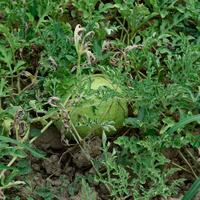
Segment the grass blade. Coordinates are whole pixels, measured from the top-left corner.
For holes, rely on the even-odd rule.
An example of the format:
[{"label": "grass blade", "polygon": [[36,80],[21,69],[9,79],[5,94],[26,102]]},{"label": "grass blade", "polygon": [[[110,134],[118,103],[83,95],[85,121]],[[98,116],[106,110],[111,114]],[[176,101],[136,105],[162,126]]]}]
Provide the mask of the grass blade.
[{"label": "grass blade", "polygon": [[188,191],[186,193],[182,199],[183,200],[192,200],[195,195],[196,195],[199,190],[200,192],[200,178],[198,178],[192,185]]}]

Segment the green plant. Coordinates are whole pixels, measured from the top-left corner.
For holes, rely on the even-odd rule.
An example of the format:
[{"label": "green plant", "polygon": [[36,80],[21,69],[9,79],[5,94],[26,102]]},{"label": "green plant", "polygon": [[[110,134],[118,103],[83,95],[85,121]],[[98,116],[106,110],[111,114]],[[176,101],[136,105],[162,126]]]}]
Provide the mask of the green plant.
[{"label": "green plant", "polygon": [[87,200],[91,199],[92,200],[96,200],[97,196],[93,190],[92,192],[92,190],[87,182],[83,179],[82,180],[81,184],[82,182],[82,189],[81,200]]},{"label": "green plant", "polygon": [[200,178],[198,178],[192,185],[186,193],[182,199],[183,200],[189,200],[194,198],[192,197],[196,197],[194,196],[199,192],[200,188]]},{"label": "green plant", "polygon": [[139,140],[138,138],[134,137],[129,138],[125,136],[120,137],[115,141],[116,147],[112,151],[112,153],[109,153],[110,144],[107,140],[105,134],[103,136],[103,165],[106,170],[98,174],[96,180],[105,184],[109,190],[110,194],[113,199],[124,199],[128,198],[141,199],[151,199],[155,197],[161,196],[166,199],[168,197],[177,192],[177,187],[183,183],[183,179],[171,181],[170,178],[172,175],[180,169],[172,167],[168,169],[164,166],[170,162],[162,153],[163,144],[165,147],[166,140],[161,137],[153,137],[151,136],[147,137],[143,140]]},{"label": "green plant", "polygon": [[[102,127],[107,123],[114,123],[114,127],[117,128],[121,127],[126,116],[128,112],[127,107],[127,102],[125,99],[121,98],[116,94],[122,92],[119,85],[114,85],[110,79],[103,74],[83,75],[81,71],[81,56],[85,53],[87,56],[88,62],[93,62],[90,60],[94,57],[89,49],[90,43],[85,41],[92,33],[91,31],[84,36],[81,35],[84,30],[80,25],[77,25],[74,32],[74,37],[75,47],[77,54],[77,68],[76,77],[73,85],[69,87],[69,91],[67,91],[63,98],[61,95],[61,98],[64,99],[64,107],[66,107],[66,113],[68,118],[75,128],[78,134],[83,137],[93,134],[98,135],[102,133]],[[70,136],[69,130],[66,130],[66,126],[61,120],[57,120],[55,124],[62,134],[68,135]],[[74,101],[73,106],[71,106],[67,103],[71,100]],[[75,95],[71,95],[72,91]],[[68,105],[68,107],[65,106]]]},{"label": "green plant", "polygon": [[[166,198],[183,190],[182,186],[176,187],[181,181],[180,176],[186,178],[188,182],[192,182],[199,177],[198,149],[200,145],[199,141],[200,81],[200,50],[199,46],[200,38],[200,22],[199,18],[200,4],[199,0],[184,0],[180,1],[164,0],[113,0],[109,1],[91,0],[51,0],[17,0],[13,1],[1,0],[0,5],[0,134],[0,172],[1,176],[0,197],[12,199],[12,191],[18,191],[32,185],[24,180],[22,173],[29,174],[29,155],[43,156],[31,146],[34,140],[57,120],[61,120],[65,126],[65,130],[71,128],[84,154],[93,164],[96,170],[97,179],[107,187],[109,198],[117,199],[130,198],[134,195],[136,199],[150,199],[156,196]],[[128,111],[129,116],[125,121],[126,128],[118,131],[115,139],[104,139],[103,152],[103,167],[95,166],[94,161],[88,153],[87,149],[83,149],[83,144],[88,138],[81,140],[78,134],[77,113],[82,111],[78,106],[81,100],[83,106],[87,104],[85,96],[93,98],[95,90],[91,90],[92,81],[88,84],[84,84],[84,80],[88,77],[92,79],[100,73],[113,84],[108,90],[103,87],[99,88],[97,98],[108,103],[110,98],[128,99],[129,105]],[[47,183],[45,188],[39,189],[28,199],[41,198],[61,198]],[[102,129],[106,131],[113,128],[113,118],[108,118],[100,124]],[[73,179],[66,187],[71,185],[71,196],[79,192],[79,188]],[[93,192],[93,178],[89,185],[83,181],[83,191]],[[97,117],[89,121],[90,116],[82,121],[89,125],[97,123]],[[72,114],[72,107],[76,116],[70,122],[67,107]],[[28,129],[35,126],[41,127],[41,131],[34,133]],[[164,155],[169,150],[177,154],[176,158]],[[192,197],[196,190],[196,185],[186,196]],[[120,87],[120,91],[116,91],[111,88],[116,85]],[[82,86],[73,90],[80,82]],[[175,172],[177,167],[180,172]],[[93,111],[99,111],[93,107]],[[83,176],[81,180],[87,180]],[[21,199],[20,195],[15,199]]]},{"label": "green plant", "polygon": [[1,182],[0,189],[3,190],[11,188],[21,184],[25,184],[25,182],[23,181],[19,181],[15,180],[17,176],[23,175],[29,173],[31,169],[30,168],[28,164],[26,159],[28,155],[27,154],[26,152],[28,151],[34,156],[38,158],[44,158],[44,154],[34,149],[29,145],[31,144],[26,144],[25,141],[27,138],[27,132],[23,139],[20,141],[15,140],[8,137],[2,136],[0,136],[1,146],[1,153],[0,158],[2,159],[6,159],[4,158],[9,157],[8,162],[7,164],[1,164],[1,168],[0,179]]},{"label": "green plant", "polygon": [[[85,91],[82,95],[82,99],[73,106],[67,108],[69,113],[69,117],[71,121],[74,125],[78,133],[83,137],[93,134],[97,135],[101,135],[102,131],[102,127],[106,127],[106,123],[113,122],[113,127],[117,128],[121,127],[126,116],[128,111],[127,108],[127,103],[125,99],[117,97],[115,93],[121,92],[119,86],[114,84],[107,78],[101,74],[95,74],[97,75],[87,76],[83,78],[85,79],[81,79],[83,85],[77,89],[73,87],[71,91],[79,91],[83,90]],[[64,124],[60,121],[54,122],[62,134],[69,135],[70,133],[66,131]],[[106,130],[109,132],[113,132],[113,130]]]}]

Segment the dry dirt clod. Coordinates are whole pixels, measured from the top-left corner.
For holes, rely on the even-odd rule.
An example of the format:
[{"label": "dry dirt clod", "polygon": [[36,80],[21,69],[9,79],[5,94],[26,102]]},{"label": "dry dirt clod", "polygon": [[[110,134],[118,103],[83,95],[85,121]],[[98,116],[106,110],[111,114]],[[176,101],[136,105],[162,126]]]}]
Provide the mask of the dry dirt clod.
[{"label": "dry dirt clod", "polygon": [[39,164],[35,163],[32,164],[32,169],[39,172],[40,170],[41,169]]},{"label": "dry dirt clod", "polygon": [[33,188],[36,187],[41,187],[45,186],[46,182],[44,178],[43,178],[41,173],[40,172],[32,174],[32,178],[29,179],[33,180],[30,182],[32,182],[32,186]]},{"label": "dry dirt clod", "polygon": [[102,147],[101,149],[102,140],[98,137],[93,138],[91,141],[90,140],[88,144],[90,148],[89,149],[89,153],[90,153],[92,157],[96,157],[100,155],[101,153]]},{"label": "dry dirt clod", "polygon": [[99,184],[99,186],[98,193],[101,199],[104,200],[108,200],[109,198],[109,192],[105,185],[103,184]]},{"label": "dry dirt clod", "polygon": [[61,166],[59,162],[59,157],[56,155],[52,155],[50,158],[43,161],[43,166],[45,169],[47,173],[47,174],[56,176],[60,176],[62,171],[61,168]]},{"label": "dry dirt clod", "polygon": [[62,181],[56,177],[56,179],[48,179],[48,182],[51,183],[52,186],[58,187],[62,185]]},{"label": "dry dirt clod", "polygon": [[54,127],[52,127],[54,126],[50,127],[34,141],[34,144],[40,149],[45,151],[46,150],[50,148],[54,149],[55,150],[60,150],[66,147],[62,144],[61,139],[61,135],[59,131]]},{"label": "dry dirt clod", "polygon": [[83,146],[84,152],[81,150],[73,155],[73,163],[80,169],[84,168],[88,168],[92,166],[90,159],[90,157],[93,158],[95,158],[101,154],[101,139],[98,137],[96,137],[94,138],[88,142]]},{"label": "dry dirt clod", "polygon": [[70,182],[72,181],[75,174],[75,168],[67,165],[65,165],[65,167],[63,169],[63,173],[66,174],[67,178]]},{"label": "dry dirt clod", "polygon": [[85,155],[82,151],[75,153],[73,157],[73,162],[76,166],[77,167],[80,169],[84,168],[88,168],[91,167],[91,163],[90,161]]}]

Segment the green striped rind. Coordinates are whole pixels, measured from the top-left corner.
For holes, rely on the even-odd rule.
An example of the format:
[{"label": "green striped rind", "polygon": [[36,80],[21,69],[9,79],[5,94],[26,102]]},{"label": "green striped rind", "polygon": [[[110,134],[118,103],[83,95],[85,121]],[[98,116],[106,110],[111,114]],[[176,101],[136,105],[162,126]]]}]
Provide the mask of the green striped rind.
[{"label": "green striped rind", "polygon": [[[114,122],[113,126],[117,129],[123,126],[123,123],[128,114],[127,100],[123,97],[119,97],[117,93],[121,94],[121,89],[120,85],[115,84],[106,76],[102,74],[97,74],[93,75],[85,76],[80,83],[80,87],[84,84],[85,89],[89,90],[91,94],[87,95],[84,91],[83,87],[83,97],[81,101],[76,105],[68,108],[70,119],[77,131],[81,137],[85,137],[91,135],[91,134],[96,135],[101,135],[103,131],[103,126],[108,122]],[[63,120],[59,120],[54,122],[55,125],[61,133],[65,135],[69,138],[72,138],[72,134],[66,129],[62,121]],[[106,90],[110,90],[116,92],[116,96],[111,96],[106,99],[102,99],[98,96],[98,92],[102,87]],[[110,135],[116,132],[113,130],[108,133]],[[76,90],[71,89],[73,93]]]}]

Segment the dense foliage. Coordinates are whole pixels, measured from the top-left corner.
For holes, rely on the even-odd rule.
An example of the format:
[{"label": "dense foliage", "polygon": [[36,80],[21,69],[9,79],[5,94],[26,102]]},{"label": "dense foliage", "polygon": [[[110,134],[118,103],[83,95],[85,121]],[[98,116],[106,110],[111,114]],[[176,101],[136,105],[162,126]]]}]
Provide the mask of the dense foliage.
[{"label": "dense foliage", "polygon": [[[79,182],[83,184],[85,191],[89,192],[83,199],[95,199],[95,195],[90,194],[90,187],[93,183],[98,184],[103,184],[108,191],[109,199],[139,199],[168,198],[180,193],[182,187],[187,189],[189,185],[199,177],[200,171],[199,155],[200,141],[200,115],[200,10],[200,2],[196,0],[114,0],[110,1],[94,0],[17,0],[13,1],[1,0],[0,5],[0,167],[0,199],[11,199],[9,191],[19,191],[23,188],[32,188],[24,176],[32,171],[29,161],[30,155],[39,158],[45,158],[44,153],[34,147],[32,143],[46,128],[52,125],[55,120],[62,119],[67,126],[71,127],[70,120],[66,119],[66,108],[77,100],[84,88],[79,88],[78,93],[72,93],[69,89],[75,82],[78,86],[82,75],[102,73],[109,77],[116,84],[121,86],[121,96],[127,99],[129,106],[129,117],[124,120],[124,129],[118,131],[116,136],[110,139],[106,137],[106,132],[113,128],[111,123],[102,125],[105,131],[102,137],[102,158],[98,160],[90,158],[96,173],[91,177],[83,177]],[[60,199],[59,194],[55,194],[51,189],[38,188],[37,193],[27,199]],[[81,145],[82,141],[76,138],[86,155],[87,151]],[[33,132],[33,126],[39,127],[41,131]],[[63,187],[69,187],[69,183]]]}]

